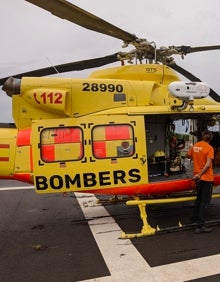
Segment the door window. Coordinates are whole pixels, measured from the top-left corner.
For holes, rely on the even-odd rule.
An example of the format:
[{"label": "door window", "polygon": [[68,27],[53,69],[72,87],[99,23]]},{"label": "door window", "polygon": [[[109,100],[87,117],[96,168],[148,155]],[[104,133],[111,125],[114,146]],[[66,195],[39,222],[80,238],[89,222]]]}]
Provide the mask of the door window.
[{"label": "door window", "polygon": [[84,154],[83,149],[83,137],[82,130],[78,127],[66,127],[62,128],[47,128],[41,131],[40,141],[41,159],[45,162],[53,162],[70,161],[83,159],[82,158]]},{"label": "door window", "polygon": [[93,155],[97,158],[105,158],[128,157],[134,155],[134,135],[132,126],[127,124],[120,124],[118,125],[105,125],[95,126],[92,131],[92,137]]}]

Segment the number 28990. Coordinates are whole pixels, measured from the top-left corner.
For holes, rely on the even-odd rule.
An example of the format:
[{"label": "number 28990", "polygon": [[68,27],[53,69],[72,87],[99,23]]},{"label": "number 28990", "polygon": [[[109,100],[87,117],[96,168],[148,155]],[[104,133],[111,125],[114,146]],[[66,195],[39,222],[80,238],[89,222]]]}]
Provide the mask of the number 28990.
[{"label": "number 28990", "polygon": [[93,92],[99,92],[97,91],[104,92],[115,92],[119,93],[123,92],[123,85],[119,84],[111,84],[99,83],[101,84],[95,83],[83,83],[82,86],[83,86],[82,91]]}]

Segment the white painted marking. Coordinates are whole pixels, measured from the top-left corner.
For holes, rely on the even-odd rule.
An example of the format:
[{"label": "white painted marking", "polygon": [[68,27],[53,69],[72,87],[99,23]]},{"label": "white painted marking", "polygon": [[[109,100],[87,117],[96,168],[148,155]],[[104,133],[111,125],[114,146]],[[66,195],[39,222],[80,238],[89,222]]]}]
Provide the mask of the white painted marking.
[{"label": "white painted marking", "polygon": [[112,276],[99,279],[89,280],[87,281],[135,281],[142,282],[151,282],[155,281],[150,271],[150,267],[137,250],[132,244],[129,239],[119,239],[120,233],[122,232],[120,228],[113,218],[109,214],[105,208],[101,205],[92,205],[92,203],[96,203],[97,199],[94,195],[88,194],[76,193],[75,195],[81,207],[83,212],[86,219],[89,219],[88,223],[105,261],[109,270]]},{"label": "white painted marking", "polygon": [[17,187],[12,187],[0,188],[0,192],[3,191],[18,190],[28,190],[36,188],[33,186],[19,186]]},{"label": "white painted marking", "polygon": [[103,206],[95,204],[97,202],[97,198],[93,194],[75,193],[76,197],[83,211],[85,218],[89,220],[88,223],[105,261],[108,268],[112,276],[85,280],[83,282],[90,282],[94,281],[105,282],[111,282],[115,281],[120,282],[134,281],[155,282],[181,282],[213,275],[220,273],[220,255],[217,255],[175,263],[156,267],[150,267],[134,246],[132,244],[131,240],[127,239],[118,239],[122,231],[114,220]]},{"label": "white painted marking", "polygon": [[189,280],[196,279],[217,274],[219,274],[220,272],[220,255],[212,255],[214,256],[209,256],[201,258],[170,264],[156,267],[151,269],[151,273],[154,273],[155,281],[160,282],[181,282]]}]

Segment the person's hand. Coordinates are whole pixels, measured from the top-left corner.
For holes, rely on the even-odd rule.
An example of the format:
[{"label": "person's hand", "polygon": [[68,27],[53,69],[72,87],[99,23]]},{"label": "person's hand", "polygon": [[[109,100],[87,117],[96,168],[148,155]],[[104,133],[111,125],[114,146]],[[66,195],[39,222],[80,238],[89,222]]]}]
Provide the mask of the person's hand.
[{"label": "person's hand", "polygon": [[200,176],[201,175],[197,174],[193,176],[193,180],[197,181],[200,180]]}]

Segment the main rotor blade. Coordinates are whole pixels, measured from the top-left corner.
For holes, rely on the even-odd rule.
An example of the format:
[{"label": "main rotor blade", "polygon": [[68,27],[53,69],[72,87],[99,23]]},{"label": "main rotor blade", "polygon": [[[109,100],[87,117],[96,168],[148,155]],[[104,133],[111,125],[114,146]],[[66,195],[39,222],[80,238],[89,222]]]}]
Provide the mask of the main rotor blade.
[{"label": "main rotor blade", "polygon": [[[118,53],[116,53],[111,55],[103,57],[86,60],[85,60],[58,65],[53,66],[35,70],[27,72],[14,75],[11,75],[15,78],[22,78],[23,76],[27,76],[29,77],[34,76],[38,76],[37,77],[50,75],[60,73],[74,71],[78,71],[86,69],[98,67],[112,63],[119,61],[118,57]],[[0,85],[3,85],[4,83],[9,77],[5,77],[0,79]]]},{"label": "main rotor blade", "polygon": [[43,0],[25,0],[31,3],[42,8],[63,19],[65,19],[76,24],[91,30],[120,39],[128,43],[134,41],[138,38],[136,36],[125,31],[113,25],[94,15],[65,0],[51,0],[47,1]]},{"label": "main rotor blade", "polygon": [[[190,81],[201,82],[201,80],[197,77],[195,76],[191,73],[181,67],[175,63],[173,63],[168,66],[173,69],[182,75],[190,80]],[[210,91],[209,96],[214,100],[219,103],[220,103],[220,97],[214,90],[210,88]]]},{"label": "main rotor blade", "polygon": [[186,46],[180,46],[176,48],[179,49],[182,53],[186,55],[187,54],[196,52],[207,51],[216,50],[220,49],[220,45],[213,45],[209,46],[200,46],[196,47]]}]

